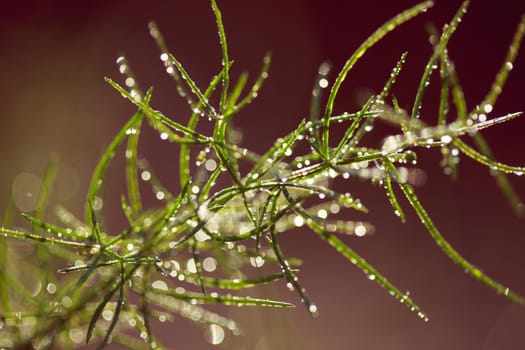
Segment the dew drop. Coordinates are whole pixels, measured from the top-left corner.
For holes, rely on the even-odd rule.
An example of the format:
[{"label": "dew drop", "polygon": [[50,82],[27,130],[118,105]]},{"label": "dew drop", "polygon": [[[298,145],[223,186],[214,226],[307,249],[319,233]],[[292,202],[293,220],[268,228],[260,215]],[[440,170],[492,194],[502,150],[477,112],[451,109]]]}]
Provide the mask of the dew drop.
[{"label": "dew drop", "polygon": [[92,204],[93,208],[93,210],[98,211],[102,209],[103,205],[103,201],[101,197],[97,196],[96,196]]},{"label": "dew drop", "polygon": [[294,225],[297,227],[302,227],[304,225],[304,221],[303,217],[299,216],[296,216],[294,219]]},{"label": "dew drop", "polygon": [[71,341],[76,344],[81,344],[84,339],[85,335],[83,329],[81,328],[71,328],[68,333],[68,336]]},{"label": "dew drop", "polygon": [[64,296],[61,301],[61,304],[66,308],[70,308],[73,304],[73,300],[68,296]]},{"label": "dew drop", "polygon": [[213,345],[218,345],[222,343],[224,341],[225,335],[224,329],[219,325],[215,324],[212,324],[207,327],[205,334],[205,337],[208,342]]},{"label": "dew drop", "polygon": [[326,219],[328,215],[327,211],[325,209],[321,209],[317,212],[317,216],[322,219]]},{"label": "dew drop", "polygon": [[354,229],[354,234],[359,237],[363,237],[366,233],[366,227],[362,224],[360,223],[356,225]]},{"label": "dew drop", "polygon": [[216,270],[217,266],[217,261],[212,257],[206,257],[203,261],[202,265],[204,270],[208,272],[212,272]]},{"label": "dew drop", "polygon": [[123,64],[119,66],[119,71],[121,74],[125,74],[127,73],[129,69],[127,65]]},{"label": "dew drop", "polygon": [[46,287],[46,291],[50,294],[55,294],[57,289],[55,284],[53,283],[48,283]]},{"label": "dew drop", "polygon": [[152,283],[152,287],[156,289],[166,291],[168,290],[168,286],[165,281],[159,280],[157,280]]},{"label": "dew drop", "polygon": [[124,56],[121,56],[116,59],[116,63],[117,65],[121,65],[125,63],[126,60]]},{"label": "dew drop", "polygon": [[339,213],[340,209],[340,207],[337,203],[333,203],[331,204],[329,209],[332,214],[336,214]]},{"label": "dew drop", "polygon": [[205,231],[201,230],[200,230],[195,234],[195,238],[200,242],[203,242],[211,239],[211,238]]},{"label": "dew drop", "polygon": [[452,137],[449,135],[443,135],[441,138],[441,142],[445,144],[447,144],[451,142],[452,141]]},{"label": "dew drop", "polygon": [[311,304],[309,307],[309,311],[310,313],[315,315],[316,314],[318,313],[318,309],[316,305],[315,304]]},{"label": "dew drop", "polygon": [[142,98],[140,94],[137,89],[132,89],[130,92],[131,97],[132,97],[135,102],[139,102],[143,99]]},{"label": "dew drop", "polygon": [[134,87],[136,83],[134,78],[130,77],[127,77],[125,81],[125,85],[130,88]]},{"label": "dew drop", "polygon": [[31,173],[21,173],[14,178],[12,189],[12,197],[15,204],[20,211],[25,212],[32,211],[36,208],[37,204],[37,200],[38,194],[42,185],[41,179],[35,175]]},{"label": "dew drop", "polygon": [[151,178],[151,173],[149,171],[145,170],[141,173],[141,179],[144,181],[149,181]]},{"label": "dew drop", "polygon": [[206,170],[211,172],[215,170],[216,170],[217,166],[217,162],[213,159],[209,159],[205,162],[204,166],[205,165]]},{"label": "dew drop", "polygon": [[187,268],[189,272],[193,273],[197,273],[197,270],[195,261],[192,257],[190,260],[189,258],[186,264],[186,268]]},{"label": "dew drop", "polygon": [[250,264],[254,267],[258,268],[263,266],[265,262],[264,258],[260,256],[255,256],[257,257],[250,257]]},{"label": "dew drop", "polygon": [[105,309],[102,313],[102,315],[103,319],[107,321],[111,321],[113,317],[113,311],[111,310]]},{"label": "dew drop", "polygon": [[327,79],[326,78],[322,78],[321,80],[320,78],[318,85],[319,83],[319,87],[324,89],[324,88],[328,87],[329,83]]}]

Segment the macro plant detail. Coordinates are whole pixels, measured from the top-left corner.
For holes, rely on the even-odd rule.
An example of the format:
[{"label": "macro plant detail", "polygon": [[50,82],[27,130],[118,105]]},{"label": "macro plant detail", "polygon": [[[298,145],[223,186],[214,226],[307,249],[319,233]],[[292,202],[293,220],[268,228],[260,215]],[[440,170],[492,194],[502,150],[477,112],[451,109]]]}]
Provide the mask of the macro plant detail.
[{"label": "macro plant detail", "polygon": [[[0,230],[0,297],[1,307],[0,348],[72,348],[95,342],[100,349],[112,342],[132,349],[165,347],[155,334],[154,322],[175,321],[175,313],[205,327],[213,344],[221,344],[226,332],[239,335],[242,327],[233,320],[207,309],[206,304],[287,308],[295,306],[284,301],[252,296],[240,296],[237,291],[268,283],[286,283],[314,318],[321,312],[300,281],[299,260],[289,256],[279,243],[280,236],[297,227],[307,228],[425,322],[429,317],[412,297],[391,282],[340,237],[350,235],[358,239],[374,231],[373,223],[348,219],[355,213],[368,213],[365,200],[333,188],[334,179],[360,179],[383,188],[394,213],[403,223],[405,216],[398,194],[404,196],[440,249],[459,267],[497,293],[519,304],[524,304],[525,299],[465,259],[447,241],[436,226],[414,190],[412,174],[417,164],[417,151],[440,147],[443,157],[441,164],[447,174],[456,175],[460,155],[464,155],[491,169],[499,186],[514,210],[521,215],[525,209],[506,176],[522,176],[525,167],[504,164],[495,160],[480,131],[520,116],[521,112],[492,116],[497,99],[512,68],[525,32],[525,16],[520,22],[503,63],[486,97],[470,112],[447,46],[468,7],[468,0],[464,2],[448,25],[430,33],[433,51],[423,72],[411,111],[401,110],[392,90],[407,58],[407,53],[402,53],[382,89],[354,113],[334,114],[334,106],[341,87],[351,69],[370,48],[398,26],[429,9],[433,2],[424,2],[400,13],[379,28],[360,45],[329,84],[331,66],[326,63],[321,64],[312,92],[311,113],[291,132],[281,138],[263,155],[241,146],[233,118],[256,98],[269,74],[271,55],[264,56],[261,72],[249,88],[247,72],[236,78],[230,74],[232,64],[221,14],[215,0],[210,1],[216,20],[223,63],[205,88],[200,88],[169,49],[156,25],[150,22],[149,30],[160,51],[160,60],[189,108],[187,122],[180,115],[168,117],[151,105],[153,87],[142,91],[126,57],[118,57],[117,65],[124,78],[123,86],[106,77],[106,82],[138,109],[112,140],[95,168],[87,194],[83,219],[77,218],[65,208],[56,208],[56,224],[45,213],[56,173],[56,162],[52,159],[44,176],[36,211],[22,214],[29,224],[28,230],[10,229],[7,221]],[[139,153],[141,129],[154,128],[162,140],[180,145],[178,164],[180,192],[169,192]],[[121,232],[105,232],[104,223],[111,217],[102,217],[103,190],[108,169],[115,154],[121,150],[125,155],[126,194],[121,196],[121,206],[129,225]],[[35,252],[32,264],[42,270],[41,289],[35,294],[27,289],[9,265],[8,253],[16,248],[15,239],[31,242]],[[432,74],[440,76],[440,100],[434,119],[422,120],[421,108]],[[365,138],[380,122],[395,126],[399,132],[384,139],[380,148],[368,145]],[[142,199],[145,182],[160,203],[157,207],[146,208]],[[339,140],[334,133],[336,128],[345,132]],[[203,123],[213,130],[206,134]],[[470,137],[474,146],[464,142]]]}]

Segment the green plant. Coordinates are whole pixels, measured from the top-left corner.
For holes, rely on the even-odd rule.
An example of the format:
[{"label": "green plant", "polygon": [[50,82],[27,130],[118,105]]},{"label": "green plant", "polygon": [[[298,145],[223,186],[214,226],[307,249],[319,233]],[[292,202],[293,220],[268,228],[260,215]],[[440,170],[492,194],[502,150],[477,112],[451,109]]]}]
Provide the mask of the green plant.
[{"label": "green plant", "polygon": [[[445,48],[467,7],[466,1],[451,22],[436,38],[434,52],[426,67],[410,115],[400,109],[390,90],[405,61],[403,54],[381,92],[372,98],[357,112],[334,115],[333,106],[340,87],[350,69],[367,50],[394,28],[430,7],[431,3],[422,3],[393,18],[368,38],[349,59],[335,80],[322,111],[322,93],[327,87],[329,66],[322,65],[314,88],[310,120],[303,120],[294,131],[279,140],[262,156],[237,145],[232,117],[254,99],[268,73],[270,55],[265,57],[262,71],[252,88],[243,96],[248,75],[242,74],[234,85],[230,81],[230,60],[220,12],[212,0],[222,49],[223,67],[205,90],[200,90],[177,59],[170,54],[157,28],[152,24],[149,28],[161,51],[161,57],[180,94],[190,104],[191,114],[186,126],[168,118],[149,105],[153,90],[141,91],[125,58],[118,58],[119,69],[126,77],[125,89],[108,78],[108,83],[138,107],[138,112],[130,118],[113,140],[96,167],[86,199],[84,221],[77,220],[63,208],[59,212],[60,225],[51,224],[43,214],[55,172],[55,162],[50,162],[35,214],[24,216],[33,228],[30,232],[1,228],[5,236],[34,241],[36,253],[33,264],[42,269],[44,291],[33,297],[15,273],[8,273],[8,251],[15,249],[10,240],[2,239],[2,280],[0,292],[4,321],[1,346],[22,346],[29,343],[38,348],[58,346],[74,347],[81,341],[100,338],[100,347],[110,341],[134,348],[161,347],[151,328],[151,319],[171,319],[173,313],[209,324],[217,332],[227,329],[238,333],[237,323],[202,308],[197,304],[212,303],[283,307],[293,306],[285,302],[229,295],[233,291],[276,280],[286,280],[314,316],[318,311],[297,279],[297,260],[286,257],[279,244],[279,235],[286,230],[305,225],[423,319],[427,317],[409,296],[398,289],[339,238],[338,233],[362,236],[374,228],[369,222],[332,219],[337,212],[366,211],[364,204],[349,194],[336,192],[330,187],[332,178],[361,178],[382,186],[396,214],[404,221],[404,215],[394,188],[398,186],[441,249],[462,268],[497,292],[523,305],[522,298],[484,274],[460,256],[446,241],[432,222],[407,179],[410,167],[416,164],[414,148],[439,147],[444,153],[443,165],[451,174],[456,172],[458,155],[462,153],[499,172],[498,182],[516,210],[522,208],[504,173],[522,174],[525,168],[504,165],[493,160],[479,130],[516,117],[519,113],[488,119],[518,50],[525,28],[522,20],[500,72],[487,96],[472,112],[468,112],[461,87]],[[140,131],[145,122],[157,129],[161,138],[180,144],[180,193],[172,194],[163,187],[145,161],[136,156]],[[125,141],[127,197],[122,196],[122,208],[129,222],[129,228],[117,234],[105,232],[99,214],[102,187],[108,166],[117,150]],[[429,126],[419,118],[419,112],[431,73],[439,68],[441,80],[441,96],[436,125]],[[399,134],[385,138],[381,150],[364,144],[366,131],[381,120],[400,128]],[[148,182],[162,204],[159,208],[142,208],[139,178]],[[275,266],[268,275],[240,279],[243,265],[259,266],[263,264]],[[334,142],[333,125],[348,125],[342,138]],[[457,117],[454,121],[446,121],[450,95]],[[214,132],[208,136],[199,127],[208,120]],[[478,151],[461,140],[462,136],[472,136]],[[128,328],[137,329],[138,338],[123,336]],[[172,278],[188,283],[187,288],[175,287]],[[310,151],[300,154],[301,145],[307,145]],[[60,276],[52,272],[58,264]]]}]

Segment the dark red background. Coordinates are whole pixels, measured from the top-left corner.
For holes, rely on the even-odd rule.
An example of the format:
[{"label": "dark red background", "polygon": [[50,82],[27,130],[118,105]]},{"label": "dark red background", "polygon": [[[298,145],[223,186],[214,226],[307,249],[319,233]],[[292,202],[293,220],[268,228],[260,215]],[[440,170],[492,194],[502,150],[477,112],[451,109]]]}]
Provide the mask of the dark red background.
[{"label": "dark red background", "polygon": [[[0,205],[9,193],[10,180],[23,171],[41,174],[51,152],[61,154],[62,182],[58,199],[79,214],[91,172],[102,149],[135,109],[103,81],[103,75],[122,81],[114,63],[117,55],[126,54],[143,88],[155,84],[153,104],[174,118],[185,118],[184,103],[177,98],[174,86],[163,72],[158,50],[148,34],[146,23],[155,19],[172,50],[200,85],[219,70],[220,52],[213,16],[207,1],[112,1],[65,1],[4,3],[0,11],[0,165]],[[402,289],[410,290],[412,297],[429,313],[430,323],[423,322],[307,230],[290,233],[284,244],[285,253],[305,259],[300,278],[319,307],[322,317],[313,321],[302,307],[291,310],[257,310],[244,308],[232,311],[232,316],[245,324],[248,335],[226,340],[224,348],[243,349],[517,349],[525,348],[525,309],[504,299],[468,276],[443,255],[407,206],[408,222],[402,225],[394,216],[381,189],[354,180],[347,185],[371,208],[370,220],[376,224],[375,236],[345,240]],[[244,68],[257,75],[262,56],[268,49],[274,54],[270,76],[257,101],[240,116],[237,123],[244,130],[244,145],[261,152],[308,115],[311,88],[319,64],[328,58],[337,70],[366,36],[392,16],[416,2],[412,1],[245,1],[220,1],[236,75]],[[439,168],[439,151],[419,151],[420,165],[427,170],[427,185],[417,190],[437,225],[464,256],[497,279],[525,295],[523,220],[513,215],[486,168],[463,157],[458,182],[452,183]],[[525,6],[522,0],[474,1],[450,44],[450,54],[455,63],[471,109],[483,98],[497,72]],[[365,55],[348,77],[335,104],[338,111],[354,110],[362,90],[378,91],[403,51],[409,50],[407,65],[394,91],[402,107],[410,108],[422,70],[431,51],[424,24],[432,22],[439,27],[452,17],[460,1],[439,1],[429,12],[400,27]],[[500,161],[525,166],[524,147],[525,122],[522,118],[484,132]],[[525,61],[522,51],[492,116],[524,109]],[[162,328],[162,337],[170,349],[208,349],[200,329],[179,318]],[[176,156],[170,161],[162,144],[150,135],[142,149],[170,188],[177,189]],[[281,287],[258,292],[260,296],[279,297],[298,302],[296,296]],[[431,123],[435,119],[436,95],[426,96],[423,118]],[[121,194],[120,169],[114,169],[110,193]],[[511,178],[520,196],[525,197],[525,179]],[[117,213],[114,221],[105,220],[109,228],[119,228],[123,220]]]}]

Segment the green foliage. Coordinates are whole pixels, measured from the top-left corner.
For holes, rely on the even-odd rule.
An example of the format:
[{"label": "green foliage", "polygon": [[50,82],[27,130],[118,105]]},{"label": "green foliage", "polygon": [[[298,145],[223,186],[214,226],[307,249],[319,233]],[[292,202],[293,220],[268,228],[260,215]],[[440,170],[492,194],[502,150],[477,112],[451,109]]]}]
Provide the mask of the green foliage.
[{"label": "green foliage", "polygon": [[[62,226],[50,224],[43,215],[56,170],[56,159],[50,163],[34,215],[23,215],[32,227],[29,231],[8,229],[8,218],[0,230],[0,296],[1,308],[0,347],[32,346],[39,349],[62,347],[71,348],[96,341],[102,347],[111,341],[132,348],[164,348],[155,337],[151,319],[171,320],[173,313],[236,334],[240,331],[237,323],[204,308],[204,303],[243,306],[292,307],[288,302],[231,294],[238,290],[283,280],[296,290],[302,302],[313,316],[318,316],[318,309],[298,280],[298,260],[287,256],[278,241],[285,231],[304,225],[426,322],[428,316],[417,304],[338,237],[342,234],[364,236],[375,228],[368,222],[333,219],[334,214],[349,211],[368,212],[361,200],[330,188],[333,178],[360,178],[382,186],[395,214],[404,222],[405,215],[395,191],[398,186],[437,244],[450,259],[483,284],[519,304],[524,304],[524,299],[490,277],[465,259],[445,240],[418,198],[406,174],[416,163],[416,151],[432,147],[441,147],[444,158],[441,166],[456,174],[457,158],[461,153],[498,172],[497,182],[517,212],[524,209],[505,176],[524,174],[525,168],[496,162],[478,131],[519,116],[517,112],[487,119],[505,82],[525,32],[525,19],[520,23],[504,63],[485,99],[468,113],[463,92],[446,47],[468,6],[466,1],[434,42],[434,50],[423,73],[410,115],[399,108],[390,91],[405,62],[406,52],[401,56],[381,91],[356,112],[333,115],[333,107],[340,88],[351,68],[373,45],[398,26],[431,7],[432,2],[425,2],[403,12],[384,24],[359,46],[336,77],[321,116],[321,99],[330,67],[322,64],[313,91],[310,119],[301,121],[295,130],[280,139],[264,154],[257,154],[237,144],[234,137],[233,117],[254,99],[268,74],[270,55],[265,56],[262,71],[249,90],[245,88],[249,80],[244,72],[232,85],[227,41],[220,11],[215,1],[210,0],[217,24],[222,54],[222,67],[205,89],[200,89],[179,61],[170,53],[156,25],[150,24],[150,33],[160,48],[162,63],[191,109],[187,125],[174,121],[150,105],[153,89],[141,91],[126,59],[122,56],[116,61],[126,80],[127,89],[110,79],[105,80],[138,109],[112,140],[95,168],[86,198],[84,222],[62,208],[57,211]],[[181,190],[178,194],[167,191],[138,153],[141,129],[147,125],[158,131],[161,138],[180,145],[179,169]],[[107,170],[119,149],[124,149],[127,194],[120,201],[129,226],[120,233],[107,233],[100,219],[99,204]],[[34,244],[37,253],[34,258],[41,270],[43,291],[33,296],[9,267],[8,255],[16,238]],[[436,125],[430,126],[418,117],[431,74],[438,69],[441,80],[441,96]],[[397,126],[400,133],[386,138],[380,149],[364,144],[362,137],[373,125],[381,122]],[[141,179],[150,185],[161,205],[155,208],[146,208],[141,198]],[[333,124],[349,123],[340,141],[336,142],[330,137]],[[196,127],[202,118],[210,120],[214,127],[211,135],[202,134]],[[449,96],[457,113],[456,120],[447,121]],[[309,145],[311,153],[299,154],[295,151],[301,143]],[[265,264],[268,268],[257,275],[246,266],[259,267]],[[475,149],[461,139],[473,136]],[[240,161],[250,164],[250,170],[241,171]],[[214,94],[219,96],[217,106],[213,106],[211,99]]]}]

